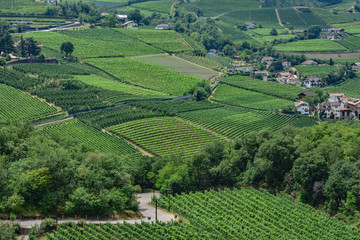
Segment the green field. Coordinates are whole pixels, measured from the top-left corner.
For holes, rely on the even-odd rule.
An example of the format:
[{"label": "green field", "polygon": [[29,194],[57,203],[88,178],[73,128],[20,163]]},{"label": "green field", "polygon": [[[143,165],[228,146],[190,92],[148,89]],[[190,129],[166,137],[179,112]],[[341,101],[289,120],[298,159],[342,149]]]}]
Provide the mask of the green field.
[{"label": "green field", "polygon": [[355,36],[353,37],[348,37],[343,39],[337,42],[339,43],[351,51],[355,50],[359,50],[360,48],[360,37]]},{"label": "green field", "polygon": [[[256,79],[252,79],[251,81],[250,77],[240,76],[234,76],[224,79],[222,82],[231,86],[243,88],[249,90],[254,91],[281,98],[284,98],[289,100],[293,100],[297,98],[298,94],[304,91],[304,89],[296,86],[291,85],[281,84],[277,82],[272,82],[264,81]],[[250,86],[250,79],[252,84]]]},{"label": "green field", "polygon": [[[353,14],[350,14],[350,13],[346,15],[343,14],[338,14],[331,11],[327,9],[321,8],[313,8],[312,11],[320,18],[326,22],[330,24],[340,23],[351,22],[350,17]],[[349,18],[347,15],[350,15]]]},{"label": "green field", "polygon": [[191,10],[196,9],[200,9],[205,16],[216,16],[224,13],[233,11],[236,9],[247,9],[251,8],[255,9],[259,7],[259,1],[255,0],[223,0],[220,2],[217,0],[190,0],[188,5],[187,7]]},{"label": "green field", "polygon": [[70,30],[54,32],[40,32],[23,34],[24,38],[32,37],[47,47],[60,53],[60,44],[68,40],[74,44],[75,49],[72,55],[76,57],[83,58],[103,57],[114,56],[130,56],[162,53],[162,50],[152,47],[140,41],[134,39],[109,28],[105,28],[101,29],[90,29]]},{"label": "green field", "polygon": [[86,62],[95,66],[128,83],[173,95],[181,95],[186,94],[195,85],[204,81],[200,78],[194,77],[152,64],[144,62],[140,60],[128,58],[108,58],[104,59],[88,59]]},{"label": "green field", "polygon": [[0,10],[5,12],[24,13],[33,13],[31,14],[37,13],[41,13],[45,11],[47,5],[43,3],[36,2],[32,0],[1,0],[0,3]]},{"label": "green field", "polygon": [[344,51],[348,50],[344,47],[333,41],[332,41],[325,39],[310,39],[312,40],[297,41],[284,44],[280,44],[276,46],[275,45],[275,49],[279,51],[292,52],[321,52],[340,51]]},{"label": "green field", "polygon": [[46,118],[46,117],[56,113],[57,109],[28,94],[22,92],[12,87],[0,83],[0,121],[7,121],[11,122],[20,120],[29,121],[34,121],[40,119]]},{"label": "green field", "polygon": [[164,67],[180,72],[205,79],[211,79],[214,77],[218,76],[219,72],[214,71],[210,69],[191,63],[182,59],[178,57],[166,55],[154,55],[152,56],[144,56],[136,57],[139,59],[146,62],[160,66]]},{"label": "green field", "polygon": [[207,54],[205,57],[201,56],[197,56],[189,54],[184,53],[180,53],[175,56],[177,56],[191,62],[195,63],[204,67],[214,69],[226,67],[232,67],[233,62],[230,58],[224,57],[219,56],[217,57]]},{"label": "green field", "polygon": [[231,11],[219,17],[220,20],[233,24],[242,23],[250,21],[256,23],[257,25],[261,25],[264,27],[268,27],[273,28],[271,27],[279,28],[279,26],[276,14],[274,9],[254,9],[244,10],[246,9],[237,10],[236,8]]},{"label": "green field", "polygon": [[360,23],[356,21],[352,22],[339,24],[333,24],[334,27],[338,28],[342,28],[346,31],[345,32],[352,34],[360,34]]},{"label": "green field", "polygon": [[172,0],[159,0],[155,1],[150,1],[138,3],[132,5],[133,7],[141,9],[145,9],[149,11],[159,12],[164,13],[170,13],[170,9],[174,1]]},{"label": "green field", "polygon": [[339,67],[332,65],[299,65],[295,68],[299,71],[299,75],[302,77],[310,76],[314,75],[317,76],[329,74],[329,73],[338,71],[339,69]]},{"label": "green field", "polygon": [[306,117],[303,117],[299,118],[290,126],[295,127],[301,128],[304,127],[311,127],[319,124],[314,120],[314,119]]},{"label": "green field", "polygon": [[[270,36],[269,34],[271,30],[272,29],[266,28],[262,28],[267,32],[265,33],[264,31],[264,35],[257,33],[256,29],[247,31],[246,34],[254,40],[261,43],[267,42],[271,42],[275,40],[275,39],[279,40],[284,39],[289,39],[294,38],[294,35],[290,34],[281,34],[274,36]],[[281,30],[277,29],[278,33],[281,33]]]},{"label": "green field", "polygon": [[225,22],[217,21],[216,24],[222,31],[224,35],[225,34],[227,35],[235,42],[241,42],[246,41],[251,42],[254,40],[242,31],[238,29],[232,24],[227,23]]},{"label": "green field", "polygon": [[230,138],[238,138],[253,131],[259,131],[267,128],[276,131],[289,124],[293,121],[295,117],[287,115],[283,115],[270,112],[259,111],[235,107],[222,107],[220,108],[210,109],[179,113],[177,115],[183,118],[200,124],[211,130]]},{"label": "green field", "polygon": [[340,85],[334,86],[325,87],[324,90],[329,93],[344,93],[346,97],[349,97],[360,98],[360,90],[359,92],[360,86],[360,79],[358,78],[354,78],[356,79],[350,79],[344,83]]},{"label": "green field", "polygon": [[220,102],[231,105],[239,106],[256,109],[267,110],[274,111],[293,104],[293,102],[291,101],[272,96],[257,92],[251,91],[236,87],[233,87],[228,85],[222,84],[216,90],[213,96],[212,100]]},{"label": "green field", "polygon": [[293,8],[284,8],[278,10],[280,17],[281,20],[285,27],[289,27],[291,26],[295,28],[296,29],[306,29],[313,25],[319,26],[322,27],[326,27],[328,26],[326,22],[320,18],[315,15],[311,10],[305,11],[297,11]]},{"label": "green field", "polygon": [[213,133],[209,131],[188,123],[182,119],[171,117],[163,117],[161,118],[151,118],[133,121],[113,126],[109,128],[109,130],[139,145],[146,150],[158,156],[165,157],[179,154],[186,158],[189,158],[195,155],[204,145],[204,144],[212,142],[220,138]]},{"label": "green field", "polygon": [[95,150],[106,153],[110,153],[116,155],[126,155],[136,153],[137,151],[135,148],[123,139],[100,131],[81,122],[77,120],[69,120],[67,121],[58,123],[47,126],[42,129],[43,133],[53,138],[57,139],[61,138],[70,139],[80,145],[82,145],[91,151],[95,151]]},{"label": "green field", "polygon": [[170,196],[171,200],[169,202],[168,197],[162,197],[158,202],[162,208],[168,209],[170,203],[172,211],[182,216],[193,225],[201,229],[216,235],[216,239],[327,239],[337,239],[341,240],[348,239],[358,239],[360,232],[356,227],[350,226],[333,218],[302,203],[294,203],[291,197],[283,194],[274,196],[263,190],[258,191],[253,189],[231,190],[226,189],[223,191],[218,191],[212,190],[204,192],[199,192],[174,196]]},{"label": "green field", "polygon": [[129,98],[129,101],[130,100],[132,96],[134,99],[144,98],[142,99],[151,98],[164,98],[169,97],[169,95],[151,90],[142,88],[127,84],[114,80],[107,79],[96,75],[90,75],[88,76],[74,76],[75,79],[83,82],[89,85],[109,90],[119,92],[120,94],[118,95],[124,95],[124,98]]}]

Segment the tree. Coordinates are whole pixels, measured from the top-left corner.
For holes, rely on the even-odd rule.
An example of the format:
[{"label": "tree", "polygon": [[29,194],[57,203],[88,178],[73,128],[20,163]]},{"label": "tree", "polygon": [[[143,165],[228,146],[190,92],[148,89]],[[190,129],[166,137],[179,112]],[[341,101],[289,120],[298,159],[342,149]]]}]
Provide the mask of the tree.
[{"label": "tree", "polygon": [[274,36],[278,35],[277,31],[274,27],[270,32],[270,35]]},{"label": "tree", "polygon": [[225,55],[225,56],[232,57],[234,56],[236,52],[235,51],[233,47],[228,44],[223,48],[223,51]]},{"label": "tree", "polygon": [[22,35],[21,35],[19,47],[18,47],[19,49],[18,50],[20,54],[21,57],[25,57],[26,55],[25,46],[25,42]]},{"label": "tree", "polygon": [[41,53],[41,49],[42,48],[38,47],[38,44],[32,37],[30,38],[25,39],[25,51],[28,56],[37,56]]},{"label": "tree", "polygon": [[65,52],[66,56],[67,58],[69,54],[71,55],[74,50],[74,46],[72,42],[65,42],[63,43],[62,43],[60,47],[61,53]]},{"label": "tree", "polygon": [[139,23],[143,18],[139,9],[136,9],[134,10],[130,12],[129,11],[128,18],[130,20],[132,20],[136,22],[137,23]]},{"label": "tree", "polygon": [[105,26],[110,27],[110,28],[115,27],[118,22],[118,19],[113,15],[108,15],[107,17],[106,15],[105,22]]},{"label": "tree", "polygon": [[308,30],[308,37],[309,39],[313,39],[318,38],[321,32],[321,28],[318,26],[311,26]]}]

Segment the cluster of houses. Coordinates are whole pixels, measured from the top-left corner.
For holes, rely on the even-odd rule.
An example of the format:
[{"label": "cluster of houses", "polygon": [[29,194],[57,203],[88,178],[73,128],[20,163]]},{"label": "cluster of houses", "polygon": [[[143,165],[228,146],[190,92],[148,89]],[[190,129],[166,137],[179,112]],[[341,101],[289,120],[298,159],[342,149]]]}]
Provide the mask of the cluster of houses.
[{"label": "cluster of houses", "polygon": [[[323,39],[327,39],[333,41],[341,40],[345,36],[345,32],[344,29],[340,28],[322,28],[321,31],[320,38]],[[291,33],[294,35],[300,35],[307,34],[307,30],[301,29],[297,30],[295,30]]]}]

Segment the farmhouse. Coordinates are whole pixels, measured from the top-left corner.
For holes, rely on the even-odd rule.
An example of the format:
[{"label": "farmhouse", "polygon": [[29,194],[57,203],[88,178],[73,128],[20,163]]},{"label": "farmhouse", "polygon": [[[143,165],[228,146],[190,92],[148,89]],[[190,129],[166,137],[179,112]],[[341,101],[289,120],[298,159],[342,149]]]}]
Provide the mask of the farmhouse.
[{"label": "farmhouse", "polygon": [[124,20],[128,18],[128,16],[127,15],[123,15],[119,14],[118,16],[117,14],[117,18],[121,19],[119,20]]},{"label": "farmhouse", "polygon": [[314,97],[313,92],[307,91],[309,92],[304,92],[299,94],[298,97],[299,100],[305,97],[313,97],[313,95]]},{"label": "farmhouse", "polygon": [[355,72],[360,72],[360,62],[356,62],[351,65],[352,66],[352,70]]},{"label": "farmhouse", "polygon": [[335,41],[343,39],[342,38],[342,36],[341,35],[336,33],[337,34],[329,34],[327,37],[328,40]]},{"label": "farmhouse", "polygon": [[170,30],[171,28],[172,27],[168,24],[160,24],[156,26],[155,29],[158,30]]},{"label": "farmhouse", "polygon": [[210,49],[208,52],[209,55],[216,56],[217,58],[218,54],[218,51],[215,49]]},{"label": "farmhouse", "polygon": [[299,80],[297,75],[293,75],[292,73],[288,72],[280,72],[278,77],[277,80],[277,81],[281,83],[294,85],[299,86],[301,85],[301,82]]},{"label": "farmhouse", "polygon": [[60,0],[46,0],[47,3],[56,3],[56,2],[60,3]]},{"label": "farmhouse", "polygon": [[234,61],[234,63],[233,64],[236,70],[240,70],[244,72],[250,72],[254,70],[254,65],[246,63],[247,62],[241,61]]},{"label": "farmhouse", "polygon": [[304,85],[309,88],[316,87],[321,87],[319,88],[323,87],[323,82],[321,78],[314,76],[309,76],[304,79]]},{"label": "farmhouse", "polygon": [[257,75],[261,75],[264,81],[267,81],[267,79],[269,75],[270,74],[266,71],[255,71],[254,74]]},{"label": "farmhouse", "polygon": [[266,63],[269,67],[271,65],[274,60],[272,57],[263,57],[261,61],[261,63]]},{"label": "farmhouse", "polygon": [[292,85],[301,86],[301,83],[298,78],[297,75],[293,75],[289,77],[288,77],[286,81],[287,84]]},{"label": "farmhouse", "polygon": [[309,60],[302,62],[301,65],[318,65],[318,63],[312,60]]},{"label": "farmhouse", "polygon": [[340,33],[343,33],[344,31],[344,29],[340,28],[322,28],[322,30],[321,28],[322,32],[333,33],[338,33],[336,34]]},{"label": "farmhouse", "polygon": [[109,15],[109,13],[104,12],[99,15],[103,16],[104,16],[104,17]]},{"label": "farmhouse", "polygon": [[296,108],[297,112],[302,113],[300,114],[308,115],[310,112],[310,107],[308,103],[306,102],[301,101],[299,102],[294,102],[294,107]]}]

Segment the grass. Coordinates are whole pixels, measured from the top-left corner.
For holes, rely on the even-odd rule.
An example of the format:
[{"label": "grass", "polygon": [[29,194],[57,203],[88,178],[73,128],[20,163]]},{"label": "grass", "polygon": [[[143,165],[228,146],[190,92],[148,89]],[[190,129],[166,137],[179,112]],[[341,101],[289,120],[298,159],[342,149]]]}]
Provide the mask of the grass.
[{"label": "grass", "polygon": [[0,10],[4,12],[9,12],[18,13],[16,14],[22,13],[26,14],[30,13],[34,14],[35,13],[43,13],[48,5],[44,3],[34,2],[36,1],[30,0],[1,0],[0,3]]},{"label": "grass", "polygon": [[218,56],[218,57],[213,56],[208,54],[205,56],[197,56],[189,54],[184,53],[180,53],[175,55],[186,60],[197,64],[207,68],[214,69],[222,68],[226,66],[227,67],[232,67],[233,65],[232,66],[233,61],[230,58]]},{"label": "grass", "polygon": [[267,110],[274,111],[293,104],[293,102],[288,100],[282,99],[272,96],[257,92],[246,90],[241,88],[233,87],[228,85],[222,84],[216,90],[212,99],[213,100],[227,104],[232,105],[239,106],[256,109]]},{"label": "grass", "polygon": [[189,158],[195,155],[204,145],[204,144],[212,142],[219,138],[219,137],[209,131],[188,123],[182,119],[171,117],[162,117],[160,118],[152,118],[133,121],[110,127],[109,130],[134,142],[143,148],[158,156],[164,157],[181,154],[186,158]]},{"label": "grass", "polygon": [[316,76],[325,75],[331,72],[335,72],[339,70],[339,67],[332,65],[310,65],[305,66],[301,65],[296,66],[296,68],[299,72],[299,75],[302,77],[311,76],[315,75]]},{"label": "grass", "polygon": [[203,79],[191,76],[162,67],[153,64],[147,63],[137,59],[125,58],[107,58],[105,59],[88,59],[87,62],[109,73],[125,82],[135,85],[170,94],[171,95],[182,95],[187,93],[194,86],[204,81]]},{"label": "grass", "polygon": [[233,41],[239,43],[245,41],[251,42],[254,40],[242,31],[238,29],[232,24],[220,21],[217,21],[216,24],[222,31],[224,35],[225,34],[228,35]]},{"label": "grass", "polygon": [[342,51],[346,51],[347,49],[336,42],[325,39],[310,39],[312,40],[307,40],[292,42],[275,46],[275,49],[279,51],[290,52],[321,52]]},{"label": "grass", "polygon": [[177,115],[183,118],[200,124],[211,130],[230,138],[235,139],[255,131],[259,131],[263,129],[269,129],[276,131],[291,123],[294,119],[294,116],[284,115],[278,114],[271,112],[258,111],[254,110],[236,107],[222,107],[218,108],[179,113]]},{"label": "grass", "polygon": [[33,121],[44,118],[57,112],[57,109],[40,100],[9,86],[0,83],[0,121],[6,121],[11,122],[21,120],[29,121]]},{"label": "grass", "polygon": [[240,76],[234,76],[225,79],[221,82],[232,86],[242,88],[248,90],[254,91],[281,98],[284,98],[289,100],[293,100],[297,98],[298,94],[304,91],[304,89],[296,86],[291,85],[281,84],[277,82],[271,82],[254,79],[251,80],[251,86],[250,83],[250,77]]},{"label": "grass", "polygon": [[135,153],[138,151],[135,148],[123,139],[117,137],[100,131],[83,123],[75,119],[50,125],[43,128],[42,131],[45,134],[54,138],[59,138],[70,139],[78,144],[83,146],[87,148],[92,151],[96,150],[101,152],[114,154],[115,155],[125,155]]},{"label": "grass", "polygon": [[60,44],[68,40],[74,44],[75,49],[72,55],[79,58],[109,57],[110,56],[131,56],[149,54],[155,54],[162,53],[162,50],[152,47],[140,41],[134,39],[111,29],[105,28],[103,29],[92,29],[70,30],[54,32],[40,32],[23,34],[24,38],[32,37],[37,41],[49,48],[58,52],[60,52]]},{"label": "grass", "polygon": [[219,73],[210,69],[202,67],[198,65],[191,63],[180,58],[174,56],[164,55],[156,55],[152,56],[142,56],[138,57],[138,59],[153,64],[171,69],[180,72],[205,79],[210,79],[218,75]]}]

